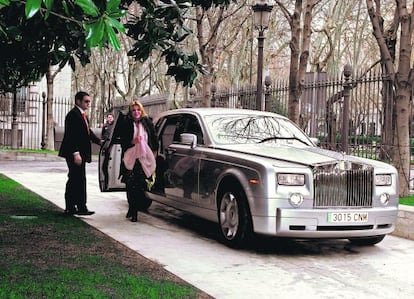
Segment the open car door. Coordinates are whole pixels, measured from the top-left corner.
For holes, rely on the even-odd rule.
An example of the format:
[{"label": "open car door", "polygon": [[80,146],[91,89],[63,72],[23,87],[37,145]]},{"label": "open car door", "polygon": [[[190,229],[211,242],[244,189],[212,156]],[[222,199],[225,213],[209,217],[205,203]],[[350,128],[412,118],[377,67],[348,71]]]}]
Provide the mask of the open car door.
[{"label": "open car door", "polygon": [[121,120],[126,116],[120,111],[117,116],[115,120],[115,125],[114,129],[111,133],[109,139],[105,141],[104,145],[101,148],[99,156],[99,184],[101,192],[114,191],[125,191],[125,184],[121,182],[120,174],[120,170],[122,151],[119,137],[116,133],[117,131],[117,127]]}]

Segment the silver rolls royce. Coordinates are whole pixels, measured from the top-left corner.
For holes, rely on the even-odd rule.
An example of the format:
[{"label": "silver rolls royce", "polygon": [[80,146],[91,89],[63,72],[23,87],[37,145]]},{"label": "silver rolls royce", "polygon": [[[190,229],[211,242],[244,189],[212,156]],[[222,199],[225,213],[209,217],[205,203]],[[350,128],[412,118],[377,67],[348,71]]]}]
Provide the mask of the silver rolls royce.
[{"label": "silver rolls royce", "polygon": [[[398,205],[398,178],[396,169],[390,164],[343,154],[318,148],[308,136],[286,117],[272,113],[240,109],[214,108],[189,108],[163,112],[154,119],[159,142],[155,185],[146,192],[147,199],[141,201],[143,210],[148,208],[153,200],[217,223],[223,240],[228,246],[237,247],[247,244],[255,234],[261,234],[280,237],[305,238],[344,238],[361,245],[374,245],[394,230]],[[121,161],[121,150],[115,127],[112,137],[100,153],[100,191],[125,190],[119,179],[119,169]],[[122,110],[117,118],[123,118]]]}]

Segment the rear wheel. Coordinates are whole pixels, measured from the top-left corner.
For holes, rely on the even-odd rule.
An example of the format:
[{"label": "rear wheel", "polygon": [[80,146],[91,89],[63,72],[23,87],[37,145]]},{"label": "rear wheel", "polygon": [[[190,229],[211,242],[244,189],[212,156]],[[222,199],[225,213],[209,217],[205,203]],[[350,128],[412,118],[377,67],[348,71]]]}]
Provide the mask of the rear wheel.
[{"label": "rear wheel", "polygon": [[233,187],[222,192],[220,198],[218,216],[219,220],[220,232],[225,244],[231,247],[240,247],[245,246],[247,242],[252,236],[252,228],[250,216],[248,211],[246,199],[244,193],[241,188]]},{"label": "rear wheel", "polygon": [[385,235],[378,235],[380,236],[366,237],[350,238],[349,241],[353,244],[361,246],[369,246],[374,245],[382,241],[385,237]]}]

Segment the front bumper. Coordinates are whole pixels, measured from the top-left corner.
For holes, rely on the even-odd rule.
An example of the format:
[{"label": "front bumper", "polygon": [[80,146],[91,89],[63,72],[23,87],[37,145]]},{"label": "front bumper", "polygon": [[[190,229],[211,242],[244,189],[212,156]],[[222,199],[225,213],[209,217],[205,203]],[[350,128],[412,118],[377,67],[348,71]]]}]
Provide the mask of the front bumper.
[{"label": "front bumper", "polygon": [[[363,237],[389,234],[394,230],[398,212],[397,207],[390,207],[386,208],[352,209],[285,209],[277,208],[275,217],[263,217],[253,216],[253,226],[256,233],[260,234],[284,237],[303,238],[340,238]],[[368,212],[368,221],[357,223],[352,222],[332,223],[328,221],[328,213],[355,213]]]}]

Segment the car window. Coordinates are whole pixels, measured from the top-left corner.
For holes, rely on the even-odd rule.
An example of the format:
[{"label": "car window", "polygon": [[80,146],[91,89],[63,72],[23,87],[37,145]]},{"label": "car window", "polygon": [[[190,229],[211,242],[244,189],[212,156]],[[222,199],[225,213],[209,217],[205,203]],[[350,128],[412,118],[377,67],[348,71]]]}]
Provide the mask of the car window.
[{"label": "car window", "polygon": [[160,144],[160,152],[161,154],[165,154],[165,150],[173,143],[178,121],[178,118],[174,116],[166,118],[162,119],[161,118],[158,122],[156,127],[162,126],[162,129],[159,136],[160,136],[159,140]]},{"label": "car window", "polygon": [[223,144],[239,144],[252,143],[269,142],[300,143],[308,145],[312,144],[308,137],[295,125],[290,121],[284,118],[260,115],[233,114],[235,115],[209,115],[205,117],[206,123],[213,139],[216,143]]},{"label": "car window", "polygon": [[184,133],[189,133],[193,134],[197,136],[197,144],[200,145],[204,144],[203,135],[199,122],[196,117],[192,116],[189,116],[185,118],[185,125],[183,134]]},{"label": "car window", "polygon": [[199,122],[195,116],[191,115],[184,114],[177,118],[176,127],[173,140],[174,142],[179,143],[181,142],[181,137],[179,136],[183,133],[189,133],[193,134],[197,136],[197,144],[201,145],[204,144],[203,134]]}]

